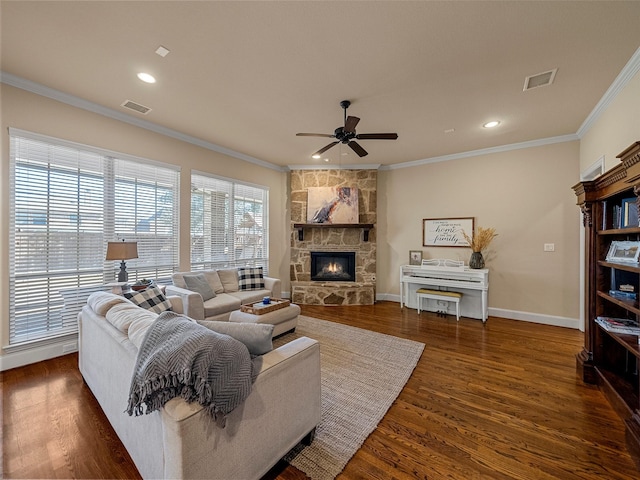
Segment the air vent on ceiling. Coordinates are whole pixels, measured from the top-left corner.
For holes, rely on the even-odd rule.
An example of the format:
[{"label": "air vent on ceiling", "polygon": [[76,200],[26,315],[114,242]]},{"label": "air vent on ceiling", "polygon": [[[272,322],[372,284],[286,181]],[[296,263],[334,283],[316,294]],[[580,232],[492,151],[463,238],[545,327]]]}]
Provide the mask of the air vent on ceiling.
[{"label": "air vent on ceiling", "polygon": [[124,107],[145,115],[152,110],[150,108],[137,103],[130,100],[127,100],[120,105]]},{"label": "air vent on ceiling", "polygon": [[557,68],[552,70],[534,75],[526,77],[525,80],[523,91],[525,91],[536,88],[550,85],[554,80],[557,70]]}]

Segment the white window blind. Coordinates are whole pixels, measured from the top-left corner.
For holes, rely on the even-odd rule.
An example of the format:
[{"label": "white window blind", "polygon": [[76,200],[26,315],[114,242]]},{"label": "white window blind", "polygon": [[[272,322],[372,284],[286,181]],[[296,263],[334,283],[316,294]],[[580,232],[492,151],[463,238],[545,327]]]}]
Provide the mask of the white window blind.
[{"label": "white window blind", "polygon": [[11,129],[10,160],[10,251],[9,266],[10,310],[9,341],[12,345],[66,335],[77,331],[77,314],[91,292],[104,289],[104,284],[115,280],[120,263],[105,260],[107,242],[122,239],[138,241],[139,259],[126,261],[131,281],[143,277],[167,280],[178,264],[177,224],[179,172],[175,169],[110,156],[95,149]]},{"label": "white window blind", "polygon": [[240,183],[236,181],[211,176],[198,172],[192,172],[191,219],[191,269],[202,269],[244,266],[262,266],[268,274],[268,188]]}]

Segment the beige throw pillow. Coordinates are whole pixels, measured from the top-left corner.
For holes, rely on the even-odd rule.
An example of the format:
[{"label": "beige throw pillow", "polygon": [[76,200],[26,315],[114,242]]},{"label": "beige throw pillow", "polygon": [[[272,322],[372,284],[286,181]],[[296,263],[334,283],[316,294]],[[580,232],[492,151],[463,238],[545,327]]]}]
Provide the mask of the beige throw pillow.
[{"label": "beige throw pillow", "polygon": [[234,269],[224,269],[218,270],[218,274],[223,286],[225,292],[236,292],[239,290],[238,277],[238,271],[235,267]]}]

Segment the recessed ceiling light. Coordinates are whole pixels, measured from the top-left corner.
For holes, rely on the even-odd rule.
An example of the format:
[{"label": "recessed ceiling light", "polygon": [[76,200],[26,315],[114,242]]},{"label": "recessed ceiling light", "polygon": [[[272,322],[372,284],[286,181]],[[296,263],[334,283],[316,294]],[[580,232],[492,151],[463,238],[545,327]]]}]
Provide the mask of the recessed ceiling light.
[{"label": "recessed ceiling light", "polygon": [[329,158],[325,158],[324,161],[326,162],[330,162],[330,159]]},{"label": "recessed ceiling light", "polygon": [[312,158],[316,159],[320,159],[321,157],[321,155],[319,154],[316,154],[312,155]]},{"label": "recessed ceiling light", "polygon": [[498,121],[491,121],[486,123],[482,126],[485,128],[493,128],[499,125],[501,123]]},{"label": "recessed ceiling light", "polygon": [[156,79],[151,75],[147,73],[142,72],[137,74],[137,77],[141,80],[146,83],[150,83],[151,84],[156,82]]}]

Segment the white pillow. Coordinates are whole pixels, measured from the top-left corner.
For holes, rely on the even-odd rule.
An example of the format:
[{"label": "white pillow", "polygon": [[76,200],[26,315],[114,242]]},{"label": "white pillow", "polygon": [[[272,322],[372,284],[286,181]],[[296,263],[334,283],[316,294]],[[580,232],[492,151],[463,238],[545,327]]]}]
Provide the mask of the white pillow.
[{"label": "white pillow", "polygon": [[232,292],[236,292],[239,290],[238,279],[238,272],[237,267],[233,269],[221,269],[217,271],[219,277],[226,293]]},{"label": "white pillow", "polygon": [[123,297],[109,292],[99,291],[100,292],[95,292],[90,295],[87,300],[87,305],[95,312],[99,315],[105,316],[112,307],[120,303],[132,303]]},{"label": "white pillow", "polygon": [[130,326],[136,319],[143,317],[153,319],[157,318],[157,314],[141,308],[129,302],[125,303],[122,303],[115,305],[107,312],[106,317],[107,321],[110,323],[123,333],[128,334]]}]

